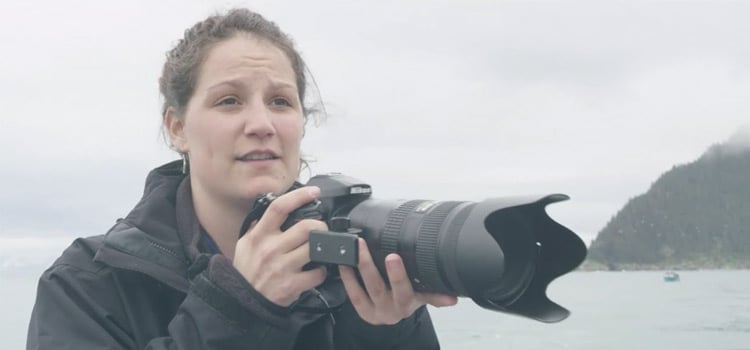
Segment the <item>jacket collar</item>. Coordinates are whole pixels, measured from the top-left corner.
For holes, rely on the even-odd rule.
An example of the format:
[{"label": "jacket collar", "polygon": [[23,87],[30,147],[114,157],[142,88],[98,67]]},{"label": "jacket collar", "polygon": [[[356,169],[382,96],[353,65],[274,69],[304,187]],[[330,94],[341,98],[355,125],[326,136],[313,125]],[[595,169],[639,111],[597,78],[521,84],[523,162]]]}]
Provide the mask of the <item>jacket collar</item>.
[{"label": "jacket collar", "polygon": [[[189,179],[181,170],[181,161],[173,161],[151,171],[147,177],[143,197],[125,218],[120,220],[105,236],[104,243],[93,259],[115,267],[139,271],[160,280],[177,289],[186,291],[188,287],[187,270],[198,252],[196,245],[199,237],[193,237],[194,230],[185,231],[180,228],[188,228],[193,224],[180,222],[195,221],[189,194]],[[186,220],[186,215],[192,216],[193,220]]]}]

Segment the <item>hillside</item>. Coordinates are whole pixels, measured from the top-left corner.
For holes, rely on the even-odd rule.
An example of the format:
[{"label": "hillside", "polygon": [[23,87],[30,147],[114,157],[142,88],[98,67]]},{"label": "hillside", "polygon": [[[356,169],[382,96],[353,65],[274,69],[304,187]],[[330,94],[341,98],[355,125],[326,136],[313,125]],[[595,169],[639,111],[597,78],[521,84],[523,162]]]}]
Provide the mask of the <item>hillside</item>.
[{"label": "hillside", "polygon": [[713,146],[698,159],[688,164],[676,166],[659,177],[646,193],[631,199],[606,225],[591,244],[586,266],[602,266],[611,269],[732,268],[750,268],[750,140],[750,128],[737,133],[727,142]]}]

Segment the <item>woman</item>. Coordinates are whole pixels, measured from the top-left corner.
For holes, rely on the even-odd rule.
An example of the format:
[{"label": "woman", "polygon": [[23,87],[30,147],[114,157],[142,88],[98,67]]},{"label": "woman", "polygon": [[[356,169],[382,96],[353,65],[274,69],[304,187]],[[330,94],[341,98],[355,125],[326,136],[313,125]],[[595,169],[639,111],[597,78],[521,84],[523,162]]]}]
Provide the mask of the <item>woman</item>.
[{"label": "woman", "polygon": [[[280,227],[290,212],[318,196],[319,188],[304,187],[285,193],[294,183],[301,167],[300,148],[306,117],[304,64],[289,38],[274,24],[249,10],[233,10],[224,15],[212,16],[192,27],[167,56],[159,86],[164,97],[163,126],[174,149],[183,156],[183,160],[164,165],[150,172],[142,200],[105,235],[76,240],[41,277],[28,335],[27,349],[383,349],[434,349],[439,347],[425,304],[444,306],[457,303],[454,296],[421,294],[413,292],[400,257],[392,253],[386,259],[388,285],[379,274],[364,242],[360,238],[360,284],[353,269],[340,267],[341,282],[328,278],[325,268],[302,269],[309,260],[307,239],[311,229],[327,230],[325,222],[304,219],[282,233]],[[243,236],[239,229],[257,195],[270,192],[282,194]]]}]

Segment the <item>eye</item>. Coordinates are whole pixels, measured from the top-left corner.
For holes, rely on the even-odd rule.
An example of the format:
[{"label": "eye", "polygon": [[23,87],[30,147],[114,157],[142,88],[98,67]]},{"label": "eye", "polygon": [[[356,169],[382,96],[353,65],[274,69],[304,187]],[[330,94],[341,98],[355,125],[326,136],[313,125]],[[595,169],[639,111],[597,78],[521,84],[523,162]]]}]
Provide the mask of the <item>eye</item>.
[{"label": "eye", "polygon": [[281,97],[277,97],[271,100],[271,105],[278,106],[285,106],[290,107],[293,105],[285,98]]},{"label": "eye", "polygon": [[230,96],[219,100],[215,105],[219,106],[224,105],[239,105],[240,103],[239,99],[238,99],[234,97]]}]

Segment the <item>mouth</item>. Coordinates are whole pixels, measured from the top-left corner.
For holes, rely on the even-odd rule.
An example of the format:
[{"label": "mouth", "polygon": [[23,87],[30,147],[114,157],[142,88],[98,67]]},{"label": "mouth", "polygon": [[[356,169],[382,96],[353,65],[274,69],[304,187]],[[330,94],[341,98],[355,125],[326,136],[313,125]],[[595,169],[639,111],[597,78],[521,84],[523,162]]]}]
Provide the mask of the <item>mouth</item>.
[{"label": "mouth", "polygon": [[275,152],[268,150],[260,150],[249,152],[235,159],[241,161],[256,161],[275,160],[280,158]]}]

